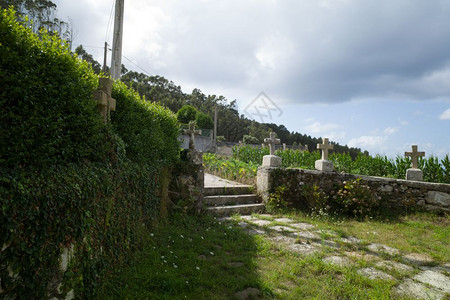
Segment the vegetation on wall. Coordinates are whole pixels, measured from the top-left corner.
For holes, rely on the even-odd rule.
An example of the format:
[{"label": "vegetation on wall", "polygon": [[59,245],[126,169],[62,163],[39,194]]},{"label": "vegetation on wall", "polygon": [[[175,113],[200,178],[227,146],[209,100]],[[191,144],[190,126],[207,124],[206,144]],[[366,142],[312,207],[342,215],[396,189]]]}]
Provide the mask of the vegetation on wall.
[{"label": "vegetation on wall", "polygon": [[[161,201],[168,174],[161,169],[169,167],[178,159],[178,126],[175,115],[161,106],[141,100],[137,94],[120,82],[114,84],[113,97],[118,98],[117,111],[112,114],[112,125],[105,125],[97,111],[97,104],[92,98],[92,92],[97,88],[98,78],[87,63],[75,57],[66,45],[53,35],[41,32],[40,37],[35,36],[29,27],[19,24],[13,11],[1,10],[0,17],[0,105],[3,114],[0,120],[0,195],[2,209],[0,220],[1,227],[0,244],[2,248],[0,265],[1,285],[1,298],[20,298],[27,299],[60,297],[73,289],[77,298],[95,298],[96,287],[107,274],[126,261],[133,250],[140,246],[140,233],[146,230],[158,217]],[[69,248],[73,254],[66,269],[60,266],[60,255]]]}]

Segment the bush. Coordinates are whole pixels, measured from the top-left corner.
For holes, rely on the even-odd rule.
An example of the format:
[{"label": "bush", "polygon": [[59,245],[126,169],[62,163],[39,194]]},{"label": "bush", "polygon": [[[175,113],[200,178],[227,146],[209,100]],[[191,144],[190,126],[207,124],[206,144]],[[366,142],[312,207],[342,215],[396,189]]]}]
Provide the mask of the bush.
[{"label": "bush", "polygon": [[259,144],[259,140],[257,138],[250,135],[244,135],[243,138],[243,143],[246,144]]},{"label": "bush", "polygon": [[193,121],[196,119],[197,111],[193,106],[189,105],[185,105],[179,109],[177,113],[177,118],[179,122],[183,124],[187,124],[191,121]]},{"label": "bush", "polygon": [[0,120],[0,161],[3,167],[55,164],[79,161],[86,159],[93,161],[104,161],[104,154],[111,146],[106,140],[106,128],[98,114],[96,104],[91,97],[98,84],[98,79],[87,63],[73,57],[67,46],[54,36],[43,34],[40,39],[27,28],[14,21],[16,17],[14,11],[1,11],[0,18],[0,105],[3,114]]},{"label": "bush", "polygon": [[[0,11],[0,101],[2,112],[0,123],[0,197],[2,206],[0,243],[2,250],[0,269],[2,298],[36,299],[62,297],[73,288],[77,298],[95,298],[96,286],[107,274],[126,262],[131,253],[140,245],[140,233],[155,221],[165,197],[163,185],[167,185],[167,172],[162,172],[162,167],[168,168],[178,157],[178,126],[175,115],[157,105],[145,103],[121,83],[115,83],[114,90],[118,111],[112,114],[113,126],[103,124],[91,92],[97,87],[98,79],[87,64],[72,56],[60,40],[42,33],[41,40],[15,21],[14,11]],[[60,270],[60,257],[63,250],[73,246],[74,254],[65,272]],[[62,277],[61,288],[57,287]]]},{"label": "bush", "polygon": [[201,112],[197,112],[196,117],[195,119],[197,128],[204,129],[213,129],[214,125],[214,121],[213,120],[210,116],[206,114]]},{"label": "bush", "polygon": [[180,143],[178,142],[179,128],[176,117],[170,110],[165,108],[158,104],[141,99],[137,92],[134,91],[121,82],[115,82],[113,89],[112,95],[117,101],[117,107],[115,112],[111,114],[111,119],[114,130],[124,142],[125,145],[126,157],[131,160],[137,162],[160,166],[169,165],[175,162],[179,156],[179,149]]}]

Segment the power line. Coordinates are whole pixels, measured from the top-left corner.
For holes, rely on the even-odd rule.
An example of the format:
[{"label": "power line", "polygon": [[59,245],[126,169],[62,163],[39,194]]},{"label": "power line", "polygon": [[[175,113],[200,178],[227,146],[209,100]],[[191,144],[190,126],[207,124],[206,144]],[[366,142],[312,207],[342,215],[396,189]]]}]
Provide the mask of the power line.
[{"label": "power line", "polygon": [[145,73],[149,76],[152,76],[149,74],[151,73],[147,71],[139,66],[131,60],[126,57],[123,55],[121,56],[124,58],[134,65]]},{"label": "power line", "polygon": [[113,0],[113,2],[111,8],[110,16],[107,27],[105,37],[105,42],[108,42],[109,36],[108,36],[109,34],[110,26],[112,22],[111,22],[114,10],[115,2],[115,0]]}]

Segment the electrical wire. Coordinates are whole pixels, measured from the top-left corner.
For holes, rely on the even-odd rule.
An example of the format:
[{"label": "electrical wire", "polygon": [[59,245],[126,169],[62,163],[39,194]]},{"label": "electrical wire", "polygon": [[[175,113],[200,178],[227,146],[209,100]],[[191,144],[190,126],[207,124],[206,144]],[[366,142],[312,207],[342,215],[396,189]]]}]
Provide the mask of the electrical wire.
[{"label": "electrical wire", "polygon": [[147,71],[139,66],[131,60],[123,55],[121,56],[131,63],[141,70],[145,72],[143,73],[146,73],[146,75],[151,76],[150,74],[151,73]]},{"label": "electrical wire", "polygon": [[108,42],[109,36],[110,26],[112,23],[112,18],[114,10],[114,8],[116,0],[113,0],[113,3],[112,3],[110,15],[107,27],[105,37],[105,42]]}]

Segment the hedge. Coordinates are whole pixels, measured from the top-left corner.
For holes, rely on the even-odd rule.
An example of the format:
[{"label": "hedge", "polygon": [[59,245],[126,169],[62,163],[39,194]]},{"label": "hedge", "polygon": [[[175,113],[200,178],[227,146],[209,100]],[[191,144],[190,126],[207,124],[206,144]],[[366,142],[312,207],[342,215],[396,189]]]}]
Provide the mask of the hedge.
[{"label": "hedge", "polygon": [[[178,127],[175,116],[162,107],[146,104],[120,82],[114,85],[114,96],[118,98],[117,111],[112,114],[112,125],[104,125],[90,93],[97,88],[98,80],[89,65],[76,58],[61,41],[44,33],[39,38],[28,29],[17,22],[13,10],[3,10],[0,14],[0,173],[1,224],[0,241],[1,250],[0,267],[1,288],[0,298],[15,298],[26,299],[62,297],[73,289],[77,298],[94,298],[99,285],[108,273],[121,266],[141,243],[140,233],[146,230],[158,217],[167,179],[167,172],[163,170],[176,162],[179,154],[176,134]],[[66,269],[60,269],[60,257],[64,250],[72,248],[75,252]]]}]

